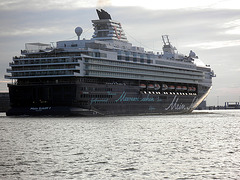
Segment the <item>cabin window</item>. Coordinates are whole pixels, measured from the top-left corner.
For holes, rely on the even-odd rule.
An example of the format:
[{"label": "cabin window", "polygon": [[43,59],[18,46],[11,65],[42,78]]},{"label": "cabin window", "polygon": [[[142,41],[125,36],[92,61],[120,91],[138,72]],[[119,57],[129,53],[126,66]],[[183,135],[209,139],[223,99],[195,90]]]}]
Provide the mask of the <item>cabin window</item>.
[{"label": "cabin window", "polygon": [[99,52],[95,52],[95,57],[100,57],[100,53]]},{"label": "cabin window", "polygon": [[152,62],[149,58],[147,61],[148,64],[152,63]]},{"label": "cabin window", "polygon": [[118,60],[122,60],[122,56],[117,56]]}]

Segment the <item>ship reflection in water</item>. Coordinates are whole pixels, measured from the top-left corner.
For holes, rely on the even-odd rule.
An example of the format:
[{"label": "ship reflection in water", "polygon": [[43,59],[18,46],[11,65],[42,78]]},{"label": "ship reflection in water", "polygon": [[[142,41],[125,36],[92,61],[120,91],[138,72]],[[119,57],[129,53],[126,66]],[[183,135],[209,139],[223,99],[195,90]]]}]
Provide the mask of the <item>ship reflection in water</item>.
[{"label": "ship reflection in water", "polygon": [[195,111],[191,114],[183,115],[141,116],[136,116],[73,118],[52,118],[48,117],[42,118],[10,118],[5,116],[1,116],[0,125],[1,142],[0,151],[0,179],[165,179],[238,179],[240,172],[240,146],[238,145],[240,134],[240,110],[219,110],[217,111]]}]

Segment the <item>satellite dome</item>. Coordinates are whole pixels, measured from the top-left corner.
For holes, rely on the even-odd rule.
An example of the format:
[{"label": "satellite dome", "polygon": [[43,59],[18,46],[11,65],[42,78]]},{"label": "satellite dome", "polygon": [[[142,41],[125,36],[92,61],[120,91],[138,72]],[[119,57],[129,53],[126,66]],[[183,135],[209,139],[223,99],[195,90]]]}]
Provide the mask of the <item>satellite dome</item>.
[{"label": "satellite dome", "polygon": [[78,39],[78,41],[81,34],[82,34],[83,30],[81,27],[76,27],[75,30],[76,35],[77,33]]},{"label": "satellite dome", "polygon": [[192,49],[189,54],[189,57],[194,58],[196,58],[196,55],[194,51],[193,53]]}]

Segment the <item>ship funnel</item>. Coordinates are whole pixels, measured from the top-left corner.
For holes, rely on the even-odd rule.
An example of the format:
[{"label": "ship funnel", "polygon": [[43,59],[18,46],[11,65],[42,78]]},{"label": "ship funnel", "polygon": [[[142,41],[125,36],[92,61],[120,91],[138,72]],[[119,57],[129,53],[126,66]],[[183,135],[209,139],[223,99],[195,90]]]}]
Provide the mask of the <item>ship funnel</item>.
[{"label": "ship funnel", "polygon": [[80,39],[80,35],[82,34],[83,30],[81,27],[76,27],[75,30],[76,35],[77,33],[78,39],[79,41]]}]

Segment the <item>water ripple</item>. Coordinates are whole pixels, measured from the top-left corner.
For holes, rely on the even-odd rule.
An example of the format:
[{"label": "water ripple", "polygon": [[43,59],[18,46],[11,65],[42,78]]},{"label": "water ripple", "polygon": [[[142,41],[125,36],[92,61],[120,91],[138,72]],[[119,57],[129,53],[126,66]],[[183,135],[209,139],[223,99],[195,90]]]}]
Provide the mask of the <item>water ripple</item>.
[{"label": "water ripple", "polygon": [[0,122],[0,179],[8,180],[21,179],[138,179],[239,179],[240,169],[240,111],[197,111],[189,115],[167,116],[148,116],[112,117],[90,118],[52,118],[48,117],[40,118],[15,118],[1,117]]}]

